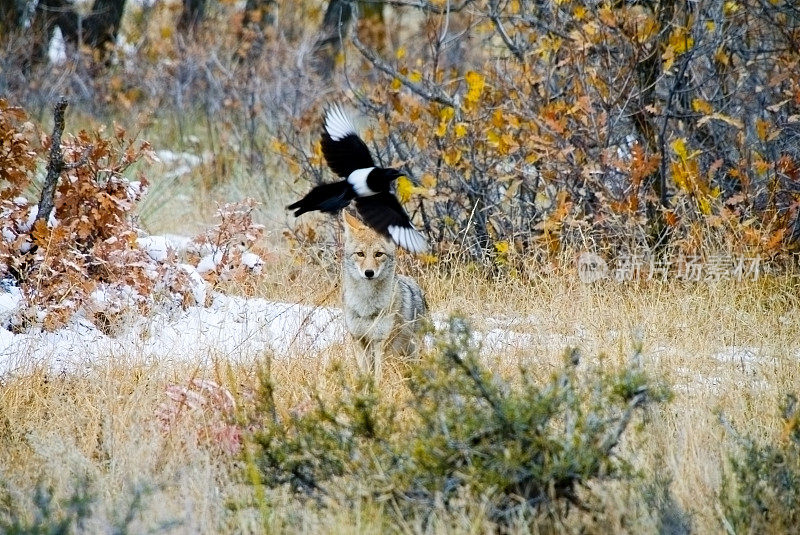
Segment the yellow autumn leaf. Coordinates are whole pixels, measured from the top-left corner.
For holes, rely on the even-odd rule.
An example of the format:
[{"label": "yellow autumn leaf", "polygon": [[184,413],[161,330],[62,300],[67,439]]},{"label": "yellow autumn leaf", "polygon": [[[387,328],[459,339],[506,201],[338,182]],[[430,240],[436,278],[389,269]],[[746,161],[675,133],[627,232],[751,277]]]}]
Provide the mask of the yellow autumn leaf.
[{"label": "yellow autumn leaf", "polygon": [[453,118],[454,114],[454,109],[449,107],[445,107],[440,110],[439,115],[440,122],[434,134],[438,137],[443,137],[446,133],[449,122]]},{"label": "yellow autumn leaf", "polygon": [[431,189],[436,187],[437,181],[434,175],[430,173],[424,173],[420,179],[420,184],[425,188]]},{"label": "yellow autumn leaf", "polygon": [[480,98],[485,86],[485,79],[483,75],[474,71],[468,71],[465,76],[465,79],[467,83],[468,90],[465,100],[474,104]]},{"label": "yellow autumn leaf", "polygon": [[390,86],[392,90],[396,91],[400,89],[402,85],[401,81],[397,78],[394,78],[391,83],[391,86]]},{"label": "yellow autumn leaf", "polygon": [[439,117],[440,121],[444,121],[444,122],[448,121],[453,118],[455,110],[453,108],[449,107],[444,107],[440,110],[439,115]]},{"label": "yellow autumn leaf", "polygon": [[461,122],[457,123],[454,129],[455,137],[458,139],[462,138],[467,132],[467,127],[465,123]]},{"label": "yellow autumn leaf", "polygon": [[587,11],[585,7],[581,6],[576,6],[573,11],[573,15],[576,20],[578,21],[582,21],[585,19]]},{"label": "yellow autumn leaf", "polygon": [[713,111],[713,109],[709,102],[699,98],[692,99],[692,109],[697,112],[707,114],[711,114]]},{"label": "yellow autumn leaf", "polygon": [[443,160],[448,166],[452,166],[456,164],[460,161],[462,155],[460,150],[456,148],[450,148],[444,152],[443,156]]},{"label": "yellow autumn leaf", "polygon": [[694,41],[690,34],[688,29],[684,27],[677,27],[670,35],[668,39],[669,46],[671,46],[675,54],[682,54],[692,48]]},{"label": "yellow autumn leaf", "polygon": [[680,159],[684,161],[689,158],[688,153],[686,146],[686,138],[676,138],[670,145],[673,151],[678,155]]},{"label": "yellow autumn leaf", "polygon": [[673,45],[667,45],[662,56],[663,63],[662,70],[665,72],[669,70],[673,64],[675,59],[676,53]]},{"label": "yellow autumn leaf", "polygon": [[698,206],[701,212],[705,215],[711,215],[711,206],[710,202],[708,198],[704,196],[698,196],[697,201]]},{"label": "yellow autumn leaf", "polygon": [[729,55],[726,51],[724,46],[720,46],[716,51],[714,55],[714,60],[722,65],[726,66],[730,63]]},{"label": "yellow autumn leaf", "polygon": [[692,192],[692,182],[686,165],[681,162],[673,162],[670,167],[672,179],[676,186],[681,190],[688,192]]},{"label": "yellow autumn leaf", "polygon": [[395,55],[398,60],[399,60],[403,59],[406,55],[406,49],[403,47],[399,47],[396,51]]},{"label": "yellow autumn leaf", "polygon": [[275,152],[279,154],[286,154],[288,150],[288,146],[276,138],[273,138],[270,143],[271,149]]},{"label": "yellow autumn leaf", "polygon": [[438,257],[432,254],[428,253],[423,253],[419,255],[418,256],[418,257],[423,264],[430,265],[437,263],[439,261]]},{"label": "yellow autumn leaf", "polygon": [[725,1],[723,8],[723,13],[727,16],[733,15],[739,10],[739,6],[738,2],[732,1]]},{"label": "yellow autumn leaf", "polygon": [[405,176],[401,176],[397,179],[396,190],[396,194],[401,203],[406,203],[409,201],[414,190],[414,186],[412,182]]},{"label": "yellow autumn leaf", "polygon": [[769,126],[769,122],[760,118],[756,120],[756,131],[758,136],[760,140],[765,141],[767,137],[768,133]]},{"label": "yellow autumn leaf", "polygon": [[414,70],[409,76],[409,80],[414,83],[419,83],[422,79],[422,74],[418,71]]},{"label": "yellow autumn leaf", "polygon": [[496,148],[500,146],[501,137],[496,131],[490,130],[487,134],[487,143],[492,147]]}]

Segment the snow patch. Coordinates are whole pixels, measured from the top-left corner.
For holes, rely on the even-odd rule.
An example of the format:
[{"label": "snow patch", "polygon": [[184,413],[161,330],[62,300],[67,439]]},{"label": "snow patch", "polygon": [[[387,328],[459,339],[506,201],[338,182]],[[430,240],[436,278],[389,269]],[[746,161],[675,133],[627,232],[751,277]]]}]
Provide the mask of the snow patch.
[{"label": "snow patch", "polygon": [[160,150],[155,152],[157,156],[163,163],[184,163],[191,167],[198,166],[201,162],[201,158],[197,155],[186,152],[175,152],[168,150]]},{"label": "snow patch", "polygon": [[47,53],[50,64],[55,65],[61,65],[65,63],[67,59],[65,40],[59,26],[56,26],[50,41]]},{"label": "snow patch", "polygon": [[6,325],[9,319],[15,314],[23,299],[20,289],[16,287],[11,287],[6,291],[0,288],[0,326]]},{"label": "snow patch", "polygon": [[197,271],[201,274],[209,272],[216,269],[216,267],[222,260],[223,252],[219,250],[211,254],[205,255],[200,261],[197,266]]},{"label": "snow patch", "polygon": [[191,307],[171,315],[158,313],[151,318],[141,318],[116,338],[103,334],[86,319],[76,316],[66,327],[54,332],[36,330],[19,334],[0,329],[0,375],[28,373],[40,365],[56,372],[82,372],[107,362],[151,363],[156,362],[180,362],[206,366],[220,359],[240,363],[252,362],[269,354],[279,357],[301,357],[317,353],[346,340],[346,333],[339,309],[227,296],[216,293],[209,308]]},{"label": "snow patch", "polygon": [[191,292],[196,304],[199,306],[204,306],[206,301],[207,293],[207,283],[198,272],[196,268],[188,264],[180,264],[180,268],[184,270],[188,274],[191,286]]},{"label": "snow patch", "polygon": [[241,258],[242,264],[246,266],[256,273],[260,273],[262,268],[264,264],[264,260],[256,254],[249,252],[244,252]]},{"label": "snow patch", "polygon": [[137,244],[139,248],[145,251],[151,259],[157,262],[164,262],[168,257],[169,250],[166,238],[162,236],[145,236],[137,238]]}]

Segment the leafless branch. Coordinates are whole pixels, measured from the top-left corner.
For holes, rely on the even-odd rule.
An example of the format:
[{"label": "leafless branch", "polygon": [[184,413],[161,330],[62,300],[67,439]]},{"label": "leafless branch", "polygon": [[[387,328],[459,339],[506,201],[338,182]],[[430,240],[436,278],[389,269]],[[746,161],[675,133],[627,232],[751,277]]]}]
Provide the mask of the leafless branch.
[{"label": "leafless branch", "polygon": [[628,425],[635,409],[642,405],[647,399],[648,394],[647,390],[641,390],[630,400],[626,409],[620,418],[615,428],[604,440],[601,446],[601,450],[607,454],[618,444],[620,438],[624,432]]},{"label": "leafless branch", "polygon": [[94,145],[88,145],[84,150],[80,157],[78,161],[72,163],[66,164],[68,163],[63,164],[63,170],[72,170],[77,168],[87,163],[89,155],[90,155]]},{"label": "leafless branch", "polygon": [[441,6],[425,0],[360,0],[360,3],[369,4],[382,4],[394,7],[407,7],[416,8],[429,13],[438,14],[443,14],[447,12],[459,12],[474,2],[474,0],[465,0],[459,4],[447,6]]},{"label": "leafless branch", "polygon": [[403,75],[368,48],[358,39],[357,32],[353,32],[351,38],[352,42],[363,56],[376,68],[388,75],[398,79],[405,86],[414,93],[427,100],[432,102],[436,102],[454,108],[459,108],[454,99],[447,94],[440,88],[436,86],[429,89],[411,81],[407,76]]},{"label": "leafless branch", "polygon": [[47,220],[53,208],[55,191],[59,177],[64,168],[63,154],[61,150],[61,138],[64,128],[64,112],[69,103],[65,97],[61,97],[54,107],[54,124],[53,133],[51,139],[51,145],[47,168],[47,172],[38,207],[38,212],[36,220]]},{"label": "leafless branch", "polygon": [[524,60],[524,53],[509,35],[499,18],[497,9],[498,7],[498,0],[492,0],[489,5],[489,10],[488,15],[489,17],[506,46],[519,62]]}]

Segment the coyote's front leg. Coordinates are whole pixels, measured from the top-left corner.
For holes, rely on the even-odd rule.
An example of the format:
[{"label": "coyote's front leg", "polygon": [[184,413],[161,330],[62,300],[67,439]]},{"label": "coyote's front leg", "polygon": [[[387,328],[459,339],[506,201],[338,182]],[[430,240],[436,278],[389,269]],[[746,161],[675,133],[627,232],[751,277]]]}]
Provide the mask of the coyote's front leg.
[{"label": "coyote's front leg", "polygon": [[357,352],[357,363],[360,371],[364,374],[371,374],[376,385],[380,379],[382,371],[382,345],[380,341],[372,340],[361,338],[358,345]]}]

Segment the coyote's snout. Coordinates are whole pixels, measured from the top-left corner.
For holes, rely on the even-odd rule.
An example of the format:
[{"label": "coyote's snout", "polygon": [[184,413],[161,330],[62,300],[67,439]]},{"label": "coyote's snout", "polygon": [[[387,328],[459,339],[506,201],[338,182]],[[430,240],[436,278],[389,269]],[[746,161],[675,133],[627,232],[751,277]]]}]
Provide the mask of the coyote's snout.
[{"label": "coyote's snout", "polygon": [[419,320],[426,312],[426,305],[422,291],[415,280],[395,273],[395,263],[396,247],[394,243],[365,225],[350,213],[343,212],[345,235],[342,281],[345,322],[349,332],[359,344],[358,363],[362,371],[374,373],[376,380],[380,377],[383,353],[387,351],[405,358],[416,356]]}]

